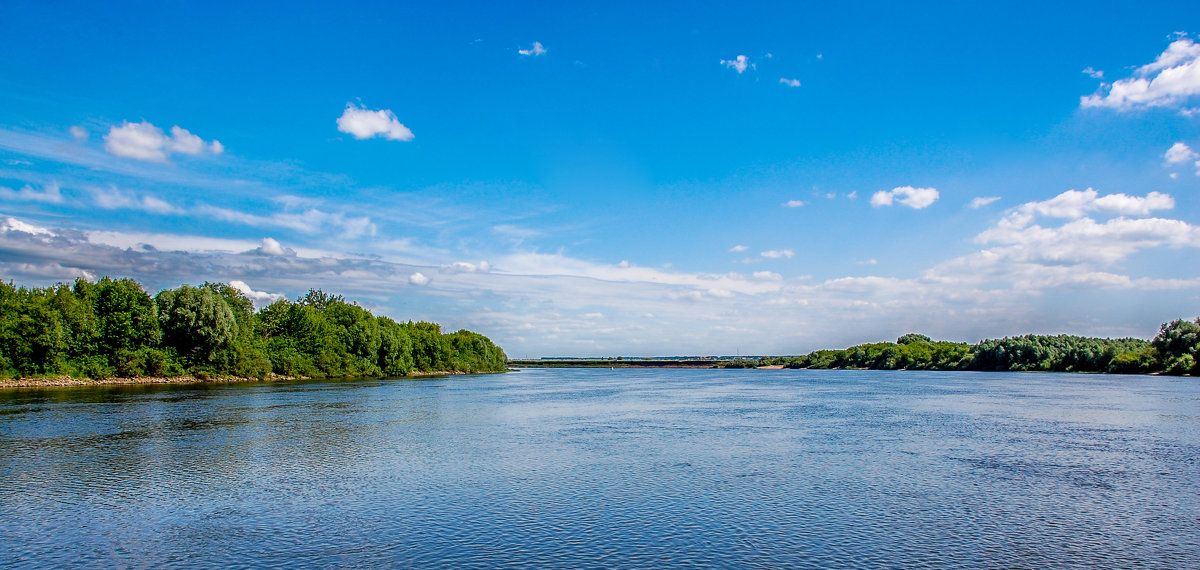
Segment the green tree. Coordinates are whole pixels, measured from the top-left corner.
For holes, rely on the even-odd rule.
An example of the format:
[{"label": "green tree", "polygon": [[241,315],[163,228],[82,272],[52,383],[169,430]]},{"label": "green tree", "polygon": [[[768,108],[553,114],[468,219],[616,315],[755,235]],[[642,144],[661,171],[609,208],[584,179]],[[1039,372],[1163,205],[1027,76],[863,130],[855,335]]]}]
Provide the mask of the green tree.
[{"label": "green tree", "polygon": [[162,343],[175,350],[191,364],[202,365],[211,363],[220,351],[229,349],[238,337],[238,320],[221,294],[212,288],[184,285],[176,289],[160,291],[155,300],[158,308],[158,319],[162,329]]}]

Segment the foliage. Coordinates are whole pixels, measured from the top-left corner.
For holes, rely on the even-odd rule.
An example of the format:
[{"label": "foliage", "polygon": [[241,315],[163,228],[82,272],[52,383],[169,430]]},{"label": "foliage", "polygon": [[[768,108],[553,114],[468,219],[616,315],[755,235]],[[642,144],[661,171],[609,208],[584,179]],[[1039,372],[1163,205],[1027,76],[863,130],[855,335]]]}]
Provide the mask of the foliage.
[{"label": "foliage", "polygon": [[923,335],[906,334],[893,343],[863,344],[840,350],[819,350],[802,356],[774,359],[775,363],[791,368],[841,368],[1012,371],[1098,372],[1140,374],[1163,372],[1170,374],[1200,374],[1200,318],[1193,322],[1179,320],[1164,324],[1155,340],[1094,338],[1066,335],[1031,335],[983,341],[975,345],[932,341]]},{"label": "foliage", "polygon": [[28,288],[0,282],[0,377],[66,374],[77,377],[177,376],[182,375],[263,377],[271,373],[288,376],[332,377],[405,375],[414,372],[478,372],[506,370],[507,356],[485,336],[464,330],[445,335],[436,323],[399,323],[387,317],[378,316],[340,296],[313,289],[294,302],[278,301],[256,313],[249,298],[227,284],[213,283],[162,290],[152,299],[135,280],[105,278],[95,283],[80,279],[71,286],[60,284],[46,288]]}]

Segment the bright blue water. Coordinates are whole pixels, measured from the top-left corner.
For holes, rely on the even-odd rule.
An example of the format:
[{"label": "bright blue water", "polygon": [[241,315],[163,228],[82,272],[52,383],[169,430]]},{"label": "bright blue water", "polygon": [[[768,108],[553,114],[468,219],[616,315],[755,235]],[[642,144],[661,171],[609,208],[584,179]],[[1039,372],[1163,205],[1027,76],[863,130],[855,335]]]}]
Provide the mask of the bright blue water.
[{"label": "bright blue water", "polygon": [[1200,382],[1196,379],[1080,375],[826,371],[608,370],[528,370],[515,373],[447,379],[0,391],[0,566],[429,567],[892,567],[1200,567]]}]

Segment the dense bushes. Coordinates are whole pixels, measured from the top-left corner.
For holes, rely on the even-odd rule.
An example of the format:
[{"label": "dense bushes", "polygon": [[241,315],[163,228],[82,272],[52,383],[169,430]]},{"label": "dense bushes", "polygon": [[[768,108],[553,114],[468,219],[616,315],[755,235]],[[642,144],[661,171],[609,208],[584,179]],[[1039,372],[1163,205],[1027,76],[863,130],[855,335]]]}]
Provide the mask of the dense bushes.
[{"label": "dense bushes", "polygon": [[893,343],[864,344],[841,350],[819,350],[799,357],[782,357],[763,362],[783,365],[790,368],[845,368],[1010,371],[1054,371],[1077,372],[1200,374],[1200,318],[1193,322],[1178,320],[1163,325],[1154,340],[1093,338],[1065,335],[1031,335],[983,341],[978,344],[935,342],[923,335],[906,334]]},{"label": "dense bushes", "polygon": [[507,356],[483,335],[464,330],[445,335],[434,323],[398,323],[386,317],[378,317],[342,297],[314,290],[294,302],[278,301],[256,313],[250,300],[230,286],[216,282],[165,290],[151,298],[135,280],[106,278],[94,283],[80,279],[71,286],[60,284],[46,288],[26,288],[0,282],[0,377],[51,375],[98,378],[117,376],[176,376],[188,373],[203,377],[220,376],[264,377],[270,373],[291,376],[329,377],[406,375],[414,371],[476,372],[505,370]]}]

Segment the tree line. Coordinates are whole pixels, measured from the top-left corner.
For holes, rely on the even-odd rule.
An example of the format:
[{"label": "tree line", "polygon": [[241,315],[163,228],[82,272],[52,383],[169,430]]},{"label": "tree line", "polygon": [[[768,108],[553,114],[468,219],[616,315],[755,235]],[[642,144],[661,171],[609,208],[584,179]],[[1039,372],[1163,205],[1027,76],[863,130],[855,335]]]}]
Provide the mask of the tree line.
[{"label": "tree line", "polygon": [[485,336],[465,330],[445,334],[435,322],[400,322],[374,314],[341,296],[313,290],[293,301],[279,300],[256,312],[250,299],[226,283],[207,283],[197,286],[185,285],[150,296],[136,280],[104,278],[94,282],[82,279],[43,288],[31,288],[0,282],[0,378],[60,375],[82,378],[157,376],[237,377],[262,378],[271,375],[317,377],[399,376],[415,372],[486,372],[506,370],[507,356]]},{"label": "tree line", "polygon": [[1063,335],[1027,335],[986,340],[974,345],[933,340],[925,335],[907,334],[892,342],[869,343],[838,350],[817,350],[806,355],[790,357],[767,357],[759,360],[758,365],[781,365],[787,368],[833,368],[945,370],[1092,372],[1143,374],[1152,373],[1200,375],[1200,318],[1193,321],[1179,319],[1161,325],[1159,333],[1150,341],[1132,338],[1111,339]]}]

